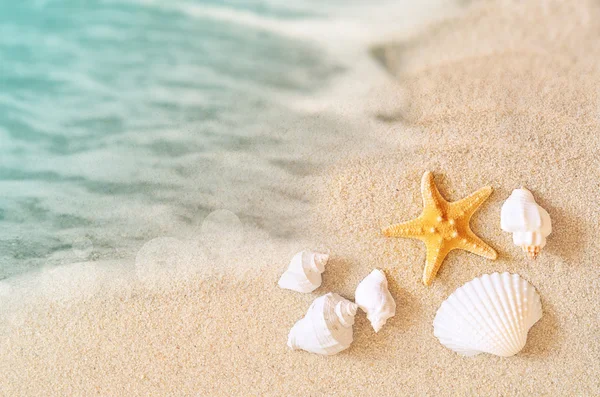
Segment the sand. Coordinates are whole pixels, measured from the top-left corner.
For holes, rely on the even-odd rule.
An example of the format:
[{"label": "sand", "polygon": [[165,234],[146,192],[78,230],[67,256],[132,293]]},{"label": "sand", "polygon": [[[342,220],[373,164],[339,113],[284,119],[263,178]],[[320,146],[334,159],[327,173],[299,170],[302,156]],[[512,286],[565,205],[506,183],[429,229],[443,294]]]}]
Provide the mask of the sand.
[{"label": "sand", "polygon": [[[512,2],[477,3],[463,16],[446,22],[408,42],[385,45],[377,51],[401,87],[395,109],[388,104],[378,115],[389,127],[393,147],[341,162],[324,173],[314,185],[313,221],[304,241],[278,241],[249,228],[220,236],[225,241],[237,241],[236,247],[192,241],[158,241],[128,269],[176,263],[175,269],[155,279],[136,278],[133,272],[113,270],[123,265],[73,265],[88,269],[87,276],[72,281],[71,271],[59,271],[32,281],[0,285],[0,296],[18,310],[1,312],[4,318],[0,332],[0,395],[202,396],[249,395],[414,395],[559,396],[600,395],[600,298],[599,233],[600,143],[597,59],[600,7],[575,1],[564,4],[518,5]],[[535,286],[542,297],[543,318],[531,329],[526,347],[515,357],[501,358],[485,354],[465,359],[442,346],[433,335],[432,321],[441,302],[459,286],[479,275],[499,271],[517,272]],[[500,253],[495,262],[461,251],[451,252],[431,287],[420,284],[425,252],[422,242],[381,237],[381,226],[415,217],[421,211],[420,176],[430,169],[444,197],[455,201],[488,184],[496,191],[473,218],[471,228]],[[357,315],[352,348],[331,358],[288,350],[285,343],[289,329],[305,312],[313,299],[331,290],[352,299],[356,285],[376,266],[385,270],[398,306],[397,315],[376,335],[362,312]],[[528,261],[499,226],[501,204],[515,187],[527,186],[552,217],[554,230],[538,260]],[[294,252],[308,246],[331,253],[322,286],[310,295],[278,289],[276,282]],[[14,303],[17,290],[36,289],[36,284],[59,287]]]}]

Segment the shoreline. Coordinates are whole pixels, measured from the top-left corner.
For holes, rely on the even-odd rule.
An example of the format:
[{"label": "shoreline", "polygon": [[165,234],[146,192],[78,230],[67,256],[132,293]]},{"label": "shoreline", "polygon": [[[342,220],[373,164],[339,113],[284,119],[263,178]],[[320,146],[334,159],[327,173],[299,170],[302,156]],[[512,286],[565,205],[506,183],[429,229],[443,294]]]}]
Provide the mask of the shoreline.
[{"label": "shoreline", "polygon": [[[158,237],[187,238],[198,231],[205,217],[221,209],[232,211],[244,222],[259,226],[278,237],[289,237],[306,228],[303,221],[311,212],[305,186],[314,184],[317,172],[343,157],[385,144],[385,128],[370,117],[370,108],[379,108],[381,97],[371,90],[374,85],[384,86],[392,79],[371,60],[365,50],[369,43],[397,28],[399,37],[426,24],[437,13],[427,12],[433,2],[415,6],[384,1],[385,8],[357,4],[339,8],[325,4],[303,16],[285,18],[261,12],[245,12],[232,6],[202,8],[191,5],[162,5],[156,2],[145,2],[129,11],[143,13],[159,7],[179,15],[187,23],[224,21],[225,31],[249,29],[249,43],[260,43],[260,37],[252,39],[254,34],[265,36],[265,49],[290,48],[274,55],[272,63],[253,59],[251,50],[234,59],[249,72],[238,75],[226,69],[221,74],[194,57],[180,59],[181,67],[163,77],[180,83],[186,76],[185,71],[200,73],[185,91],[170,91],[160,75],[147,89],[159,90],[162,101],[173,106],[163,117],[153,114],[144,129],[122,130],[116,125],[115,133],[105,136],[99,132],[94,144],[87,144],[83,137],[87,125],[82,124],[75,145],[80,150],[69,150],[68,132],[56,136],[65,154],[47,153],[33,144],[23,159],[18,156],[19,143],[9,139],[10,154],[3,158],[5,178],[0,185],[6,192],[0,213],[0,240],[4,240],[0,254],[0,280],[30,270],[88,260],[131,260],[144,243]],[[115,110],[116,123],[139,123],[134,114]],[[211,89],[203,93],[204,79],[212,79],[222,93],[212,98]],[[152,75],[156,68],[149,64],[149,71],[137,67],[129,71],[136,76]],[[223,116],[201,116],[205,105]],[[296,66],[287,64],[299,56],[303,59]],[[170,117],[181,117],[181,123],[171,123]],[[169,55],[175,58],[182,53],[176,50]],[[299,4],[293,9],[311,7]],[[443,10],[457,8],[447,4]]]}]

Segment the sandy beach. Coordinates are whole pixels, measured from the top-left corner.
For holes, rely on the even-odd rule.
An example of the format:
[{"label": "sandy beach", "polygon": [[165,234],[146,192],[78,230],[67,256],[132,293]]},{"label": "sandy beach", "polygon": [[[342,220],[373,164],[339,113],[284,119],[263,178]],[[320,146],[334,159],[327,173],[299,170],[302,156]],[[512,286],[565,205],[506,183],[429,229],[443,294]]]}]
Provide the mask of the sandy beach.
[{"label": "sandy beach", "polygon": [[[279,240],[249,227],[235,225],[215,231],[212,241],[164,240],[151,242],[147,251],[123,269],[111,264],[81,264],[34,277],[26,276],[0,284],[0,396],[366,396],[471,396],[591,396],[600,394],[600,267],[599,208],[600,168],[599,34],[600,6],[591,2],[545,2],[541,5],[501,1],[476,3],[463,15],[440,23],[407,42],[383,44],[377,48],[378,57],[395,80],[394,90],[373,87],[370,105],[378,100],[386,105],[372,111],[384,125],[395,145],[338,162],[315,179],[307,178],[307,194],[312,200],[311,222],[307,222],[302,241]],[[439,305],[457,288],[481,274],[506,271],[519,274],[535,286],[542,299],[543,317],[530,331],[527,345],[518,355],[506,358],[483,354],[467,359],[443,347],[434,336],[432,322]],[[420,284],[425,258],[425,246],[417,240],[384,238],[380,228],[418,216],[422,208],[419,179],[429,169],[445,199],[456,201],[489,184],[495,191],[471,220],[471,228],[500,254],[495,262],[460,250],[448,256],[431,287]],[[286,342],[289,330],[317,297],[331,291],[353,300],[356,285],[374,268],[384,269],[397,305],[396,315],[376,335],[362,311],[356,316],[353,345],[347,350],[330,358],[288,349]],[[553,232],[537,261],[529,260],[500,228],[500,208],[513,189],[526,186],[552,217]],[[277,281],[293,254],[307,247],[330,253],[322,286],[309,295],[277,288]],[[148,280],[135,276],[141,265],[169,268]]]}]

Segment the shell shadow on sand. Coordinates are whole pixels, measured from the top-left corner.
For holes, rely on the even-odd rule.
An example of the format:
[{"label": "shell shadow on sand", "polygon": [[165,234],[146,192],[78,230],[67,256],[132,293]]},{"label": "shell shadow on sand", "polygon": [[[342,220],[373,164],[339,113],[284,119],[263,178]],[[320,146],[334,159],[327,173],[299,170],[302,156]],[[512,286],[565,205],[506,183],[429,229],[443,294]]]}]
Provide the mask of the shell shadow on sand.
[{"label": "shell shadow on sand", "polygon": [[321,286],[312,293],[319,296],[328,292],[336,292],[344,296],[349,296],[348,292],[350,287],[349,281],[350,269],[354,266],[351,262],[338,256],[330,255],[323,274]]},{"label": "shell shadow on sand", "polygon": [[540,200],[540,205],[548,211],[551,216],[554,232],[548,238],[548,244],[544,249],[548,252],[567,261],[572,262],[584,253],[583,249],[584,241],[581,237],[587,234],[581,226],[582,222],[577,216],[565,208],[561,208]]},{"label": "shell shadow on sand", "polygon": [[349,351],[361,355],[375,358],[381,357],[382,351],[387,351],[396,343],[392,342],[401,335],[406,333],[408,329],[414,325],[422,314],[421,306],[416,298],[406,290],[399,287],[394,277],[390,276],[389,272],[384,271],[388,282],[388,288],[396,303],[396,312],[394,316],[388,319],[386,323],[377,334],[375,332],[365,312],[361,310],[357,312],[354,328],[354,342]]},{"label": "shell shadow on sand", "polygon": [[520,356],[541,359],[548,357],[560,346],[562,337],[559,330],[558,321],[555,312],[554,307],[542,298],[542,306],[543,314],[541,319],[529,331],[526,344],[523,349],[519,354]]}]

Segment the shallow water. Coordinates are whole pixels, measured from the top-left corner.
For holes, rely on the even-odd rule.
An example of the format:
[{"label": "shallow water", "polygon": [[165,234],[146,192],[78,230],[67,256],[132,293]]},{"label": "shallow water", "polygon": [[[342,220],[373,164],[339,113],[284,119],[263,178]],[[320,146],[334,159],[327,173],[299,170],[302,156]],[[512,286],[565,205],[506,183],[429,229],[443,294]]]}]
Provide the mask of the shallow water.
[{"label": "shallow water", "polygon": [[[0,279],[32,269],[85,260],[131,258],[145,242],[157,237],[185,235],[196,229],[210,212],[224,208],[248,223],[282,237],[294,236],[298,222],[309,203],[300,181],[343,153],[340,145],[366,146],[377,143],[362,137],[374,117],[357,112],[346,118],[353,94],[367,83],[354,79],[367,71],[371,76],[385,74],[369,56],[368,47],[378,39],[429,18],[436,2],[424,3],[408,17],[408,4],[329,2],[327,6],[307,1],[292,5],[282,1],[99,1],[40,0],[27,2],[2,2],[0,15]],[[351,87],[343,82],[353,78]]]}]

